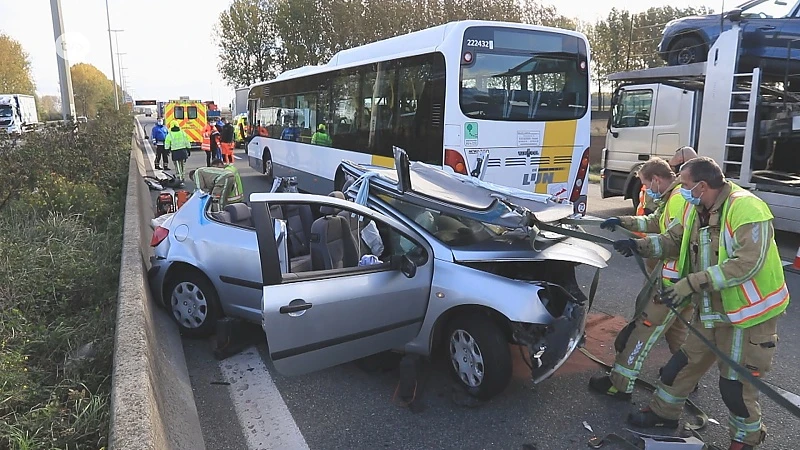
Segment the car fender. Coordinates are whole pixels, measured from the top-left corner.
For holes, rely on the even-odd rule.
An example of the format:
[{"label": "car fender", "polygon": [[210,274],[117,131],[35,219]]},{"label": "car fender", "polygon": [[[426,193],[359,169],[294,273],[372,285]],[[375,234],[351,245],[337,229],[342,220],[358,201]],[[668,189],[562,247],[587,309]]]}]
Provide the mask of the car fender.
[{"label": "car fender", "polygon": [[434,274],[427,313],[418,336],[406,345],[405,350],[412,353],[427,355],[432,351],[436,332],[445,325],[441,319],[449,319],[453,317],[453,311],[461,311],[465,313],[483,311],[504,322],[499,325],[509,330],[512,322],[531,324],[549,324],[555,320],[541,301],[539,293],[543,288],[540,284],[507,278],[455,263],[435,260]]}]

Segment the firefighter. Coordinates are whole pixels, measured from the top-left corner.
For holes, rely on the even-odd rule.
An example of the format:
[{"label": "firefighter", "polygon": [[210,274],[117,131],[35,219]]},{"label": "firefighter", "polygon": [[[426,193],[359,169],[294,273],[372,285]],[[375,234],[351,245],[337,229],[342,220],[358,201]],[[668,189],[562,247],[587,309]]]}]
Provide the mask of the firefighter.
[{"label": "firefighter", "polygon": [[230,171],[226,169],[224,163],[219,159],[214,159],[211,164],[211,167],[201,167],[195,170],[190,171],[189,175],[195,184],[196,188],[212,195],[212,212],[221,211],[229,203],[230,195],[235,185],[234,174]]},{"label": "firefighter", "polygon": [[[778,342],[777,321],[790,302],[781,261],[774,237],[773,215],[764,201],[724,178],[721,168],[711,158],[699,157],[684,163],[680,175],[682,196],[693,205],[685,221],[668,229],[666,233],[642,239],[616,241],[613,248],[628,257],[635,252],[648,257],[679,259],[675,269],[681,278],[661,293],[661,301],[670,305],[681,305],[689,300],[697,305],[694,322],[700,333],[755,377],[760,377],[770,370]],[[690,335],[681,348],[662,369],[658,387],[648,407],[629,415],[628,422],[639,427],[676,427],[686,398],[695,385],[717,360],[713,352],[695,335]],[[730,450],[749,450],[762,443],[766,435],[756,388],[726,364],[719,362],[719,387],[722,399],[729,411]]]},{"label": "firefighter", "polygon": [[675,173],[680,173],[681,166],[687,161],[694,158],[698,156],[696,152],[693,148],[688,146],[684,146],[676,150],[675,155],[669,160],[669,164],[672,166]]},{"label": "firefighter", "polygon": [[329,147],[332,145],[332,141],[330,137],[327,133],[325,124],[319,124],[316,132],[312,135],[311,140],[311,144],[325,146]]},{"label": "firefighter", "polygon": [[151,136],[153,144],[156,145],[155,169],[161,170],[160,162],[163,158],[163,170],[169,170],[169,153],[165,148],[164,144],[169,130],[164,126],[163,119],[159,118],[156,123],[151,132]]},{"label": "firefighter", "polygon": [[170,130],[165,139],[165,149],[171,152],[171,154],[178,178],[182,183],[184,180],[184,165],[189,155],[189,150],[191,147],[191,143],[188,136],[180,127],[177,121],[173,121]]},{"label": "firefighter", "polygon": [[[675,315],[668,307],[657,302],[657,298],[648,303],[640,315],[622,330],[615,341],[617,356],[610,375],[597,376],[590,379],[589,386],[592,390],[620,399],[629,400],[633,391],[635,382],[650,351],[663,334],[672,354],[676,353],[685,340],[688,330],[682,321],[675,321]],[[653,158],[644,164],[637,174],[649,197],[656,201],[656,211],[646,216],[633,216],[613,217],[606,220],[601,224],[601,228],[613,230],[618,226],[628,230],[643,233],[663,233],[676,222],[682,221],[691,207],[680,194],[680,182],[665,159]],[[666,261],[658,267],[662,274],[662,282],[665,287],[671,285],[677,260]],[[680,312],[684,320],[691,320],[693,312],[692,304],[688,304]],[[655,269],[659,260],[652,260],[649,270]]]},{"label": "firefighter", "polygon": [[234,185],[228,197],[228,203],[235,203],[242,202],[244,198],[244,194],[243,185],[240,175],[237,168],[232,164],[228,164],[224,166],[228,170],[234,175]]}]

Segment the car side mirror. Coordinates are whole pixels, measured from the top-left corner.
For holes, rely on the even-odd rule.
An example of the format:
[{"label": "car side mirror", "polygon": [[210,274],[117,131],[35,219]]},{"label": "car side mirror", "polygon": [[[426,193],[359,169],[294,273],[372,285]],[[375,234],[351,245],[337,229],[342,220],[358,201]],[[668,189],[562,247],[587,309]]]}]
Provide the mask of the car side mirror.
[{"label": "car side mirror", "polygon": [[728,19],[732,22],[737,22],[741,21],[742,17],[742,10],[738,8],[733,8],[735,9],[730,10],[726,15]]},{"label": "car side mirror", "polygon": [[149,139],[149,136],[145,134],[144,137],[144,139]]},{"label": "car side mirror", "polygon": [[417,265],[411,259],[408,255],[403,255],[402,257],[400,269],[403,274],[409,279],[414,277],[416,273],[417,269]]}]

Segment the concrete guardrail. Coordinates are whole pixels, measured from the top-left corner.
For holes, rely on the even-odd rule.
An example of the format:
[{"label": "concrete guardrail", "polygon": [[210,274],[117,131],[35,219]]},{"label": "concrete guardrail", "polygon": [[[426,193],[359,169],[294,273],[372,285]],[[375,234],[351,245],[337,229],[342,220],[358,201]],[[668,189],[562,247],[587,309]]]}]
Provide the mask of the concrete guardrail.
[{"label": "concrete guardrail", "polygon": [[151,228],[149,224],[154,215],[150,193],[142,178],[146,171],[141,146],[141,127],[137,126],[137,134],[132,141],[132,149],[129,168],[115,335],[110,420],[109,448],[113,450],[176,449],[204,450],[205,446],[178,329],[164,310],[153,302],[146,274],[149,266]]}]

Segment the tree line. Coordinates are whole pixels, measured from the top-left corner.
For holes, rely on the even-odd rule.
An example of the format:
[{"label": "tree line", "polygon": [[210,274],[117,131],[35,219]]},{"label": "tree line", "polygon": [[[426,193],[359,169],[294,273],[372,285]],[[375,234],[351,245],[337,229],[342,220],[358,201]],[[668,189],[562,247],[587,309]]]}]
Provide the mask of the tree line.
[{"label": "tree line", "polygon": [[[40,97],[36,94],[36,87],[31,71],[29,56],[18,41],[0,32],[0,94],[26,94],[35,96],[40,121],[61,119],[60,96],[52,95],[47,95]],[[71,66],[70,71],[72,79],[74,100],[77,115],[93,118],[103,108],[112,108],[114,104],[114,83],[101,71],[91,64],[81,63]],[[117,84],[118,93],[122,99],[122,89]]]},{"label": "tree line", "polygon": [[556,7],[533,0],[495,0],[491,2],[480,0],[329,0],[325,2],[314,0],[234,0],[230,7],[221,13],[218,24],[213,33],[220,49],[219,71],[223,78],[232,86],[244,86],[273,78],[282,71],[309,65],[324,64],[338,51],[453,21],[470,19],[506,21],[549,26],[580,31],[588,36],[592,52],[592,76],[597,86],[604,86],[607,75],[615,72],[665,65],[656,51],[664,25],[671,20],[690,15],[711,13],[712,9],[705,7],[676,8],[671,6],[654,7],[638,14],[612,8],[606,17],[593,23],[582,22],[559,14]]}]

